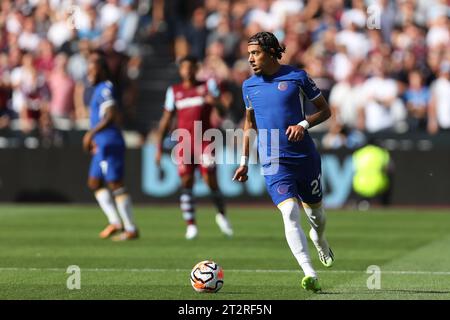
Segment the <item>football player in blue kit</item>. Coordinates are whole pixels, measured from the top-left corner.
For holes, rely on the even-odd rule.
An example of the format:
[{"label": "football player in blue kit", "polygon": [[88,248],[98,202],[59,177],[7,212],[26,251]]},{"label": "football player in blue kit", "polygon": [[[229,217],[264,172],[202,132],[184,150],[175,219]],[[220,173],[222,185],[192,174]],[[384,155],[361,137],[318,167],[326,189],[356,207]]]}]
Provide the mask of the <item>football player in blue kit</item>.
[{"label": "football player in blue kit", "polygon": [[115,241],[129,240],[138,238],[138,231],[133,218],[131,200],[124,185],[124,167],[125,143],[120,130],[116,123],[117,113],[113,84],[108,79],[109,75],[107,63],[102,52],[98,51],[90,54],[88,61],[88,79],[93,88],[89,101],[90,123],[90,130],[83,136],[83,148],[92,154],[92,158],[89,171],[88,186],[93,191],[100,206],[107,217],[109,223],[99,236],[104,239],[111,237]]},{"label": "football player in blue kit", "polygon": [[[286,65],[281,65],[279,62],[285,49],[273,34],[268,32],[260,32],[251,37],[248,42],[248,60],[255,74],[244,82],[242,88],[246,111],[244,130],[243,154],[241,158],[240,166],[232,179],[241,182],[247,181],[250,130],[257,130],[258,138],[258,152],[268,192],[282,214],[286,239],[293,254],[305,274],[301,282],[302,288],[315,292],[322,290],[311,262],[306,237],[300,225],[300,205],[305,210],[311,228],[309,235],[318,252],[319,258],[323,265],[329,267],[333,264],[334,256],[324,234],[326,218],[322,203],[321,172],[321,158],[307,129],[319,124],[328,119],[331,115],[329,107],[321,92],[305,71]],[[317,109],[316,113],[306,116],[304,109],[305,98],[310,100]]]}]

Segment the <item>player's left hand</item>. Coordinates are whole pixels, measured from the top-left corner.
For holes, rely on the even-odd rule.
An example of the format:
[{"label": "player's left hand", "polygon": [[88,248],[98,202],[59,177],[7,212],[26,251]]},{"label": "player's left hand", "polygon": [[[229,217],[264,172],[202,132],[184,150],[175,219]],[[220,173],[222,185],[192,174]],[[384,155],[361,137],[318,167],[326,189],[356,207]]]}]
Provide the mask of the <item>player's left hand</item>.
[{"label": "player's left hand", "polygon": [[91,131],[87,131],[83,138],[83,149],[88,152],[90,151],[92,147],[93,135]]},{"label": "player's left hand", "polygon": [[286,135],[288,136],[288,140],[292,142],[297,142],[303,139],[304,135],[304,130],[303,126],[297,125],[291,125],[293,126],[289,126],[286,131]]}]

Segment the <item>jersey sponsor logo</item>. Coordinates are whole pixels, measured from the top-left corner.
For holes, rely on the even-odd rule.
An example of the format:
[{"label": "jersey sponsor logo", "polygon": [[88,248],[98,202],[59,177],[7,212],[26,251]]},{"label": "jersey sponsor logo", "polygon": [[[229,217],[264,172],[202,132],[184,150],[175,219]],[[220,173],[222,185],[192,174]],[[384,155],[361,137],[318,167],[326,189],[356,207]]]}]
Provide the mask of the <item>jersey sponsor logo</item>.
[{"label": "jersey sponsor logo", "polygon": [[181,110],[182,109],[194,107],[199,107],[203,106],[204,102],[205,102],[205,98],[201,96],[196,96],[198,97],[191,97],[176,101],[176,105],[177,109]]},{"label": "jersey sponsor logo", "polygon": [[288,83],[286,81],[282,81],[278,83],[278,90],[283,91],[287,90],[288,86]]}]

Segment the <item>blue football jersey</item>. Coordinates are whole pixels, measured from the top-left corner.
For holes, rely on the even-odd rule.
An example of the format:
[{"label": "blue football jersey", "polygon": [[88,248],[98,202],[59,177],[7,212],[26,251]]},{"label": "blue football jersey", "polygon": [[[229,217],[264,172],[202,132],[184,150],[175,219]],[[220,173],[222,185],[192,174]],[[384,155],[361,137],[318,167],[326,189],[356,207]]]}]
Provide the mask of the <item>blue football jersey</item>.
[{"label": "blue football jersey", "polygon": [[[110,81],[105,81],[96,85],[90,99],[90,125],[92,129],[101,121],[107,109],[115,105],[116,103],[114,98],[113,85]],[[113,145],[118,145],[125,144],[120,129],[114,124],[110,124],[110,125],[96,134],[95,133],[94,140],[98,146]]]},{"label": "blue football jersey", "polygon": [[310,156],[317,152],[314,144],[306,129],[304,137],[301,141],[297,142],[288,141],[288,137],[285,133],[288,127],[296,124],[305,119],[304,102],[306,97],[312,101],[320,96],[321,92],[313,81],[305,71],[286,65],[282,65],[278,72],[270,76],[262,75],[254,75],[246,80],[242,86],[243,98],[245,102],[245,108],[254,110],[255,118],[258,131],[258,149],[260,160],[262,165],[276,162],[285,163],[295,163],[296,159]]}]

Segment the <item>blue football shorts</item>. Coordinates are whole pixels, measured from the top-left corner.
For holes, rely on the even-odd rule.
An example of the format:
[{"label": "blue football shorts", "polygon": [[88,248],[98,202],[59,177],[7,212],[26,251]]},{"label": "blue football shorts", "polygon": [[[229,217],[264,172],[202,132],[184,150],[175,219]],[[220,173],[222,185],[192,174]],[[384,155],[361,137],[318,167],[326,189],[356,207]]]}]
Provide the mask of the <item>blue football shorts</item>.
[{"label": "blue football shorts", "polygon": [[123,145],[110,145],[108,146],[97,146],[96,153],[92,156],[89,172],[89,177],[103,180],[107,182],[113,182],[122,181],[124,176],[125,148]]},{"label": "blue football shorts", "polygon": [[321,159],[319,154],[316,153],[311,156],[294,160],[290,159],[289,163],[284,163],[282,160],[280,164],[271,165],[271,169],[263,168],[267,191],[270,195],[274,204],[277,205],[290,198],[294,198],[299,200],[308,204],[314,204],[322,201],[321,170]]}]

